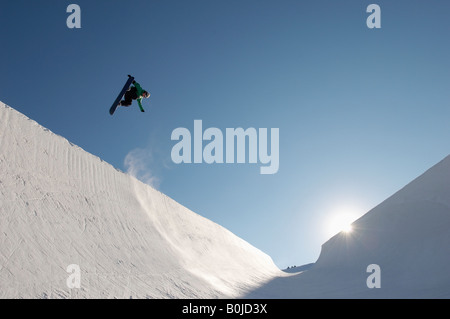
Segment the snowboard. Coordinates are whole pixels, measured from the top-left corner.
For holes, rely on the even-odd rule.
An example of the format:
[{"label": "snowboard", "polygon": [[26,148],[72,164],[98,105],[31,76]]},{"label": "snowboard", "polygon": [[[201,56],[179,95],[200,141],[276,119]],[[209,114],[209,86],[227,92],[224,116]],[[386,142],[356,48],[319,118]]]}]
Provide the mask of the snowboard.
[{"label": "snowboard", "polygon": [[127,90],[128,90],[134,79],[135,78],[129,75],[129,79],[127,81],[119,94],[111,107],[109,111],[111,115],[113,115],[119,104],[122,98],[125,94]]}]

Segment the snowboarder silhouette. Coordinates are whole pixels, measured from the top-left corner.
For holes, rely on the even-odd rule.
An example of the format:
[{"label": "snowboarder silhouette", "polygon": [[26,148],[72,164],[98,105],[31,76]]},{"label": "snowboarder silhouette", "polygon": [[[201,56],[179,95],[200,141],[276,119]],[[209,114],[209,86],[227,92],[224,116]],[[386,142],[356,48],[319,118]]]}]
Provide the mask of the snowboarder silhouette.
[{"label": "snowboarder silhouette", "polygon": [[[142,99],[150,97],[150,93],[145,90],[143,90],[139,83],[137,83],[134,79],[132,82],[133,86],[129,88],[126,92],[124,96],[124,100],[120,101],[119,105],[121,106],[128,107],[132,104],[132,100],[137,100],[139,107],[142,112],[144,112],[144,110],[142,106]],[[131,77],[130,74],[129,77]]]}]

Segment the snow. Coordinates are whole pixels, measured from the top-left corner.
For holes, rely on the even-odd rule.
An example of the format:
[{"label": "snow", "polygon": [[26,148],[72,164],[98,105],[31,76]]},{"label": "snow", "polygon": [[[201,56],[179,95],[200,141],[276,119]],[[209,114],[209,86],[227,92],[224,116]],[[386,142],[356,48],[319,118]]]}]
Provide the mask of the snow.
[{"label": "snow", "polygon": [[[314,264],[290,269],[290,273],[279,270],[267,255],[219,225],[189,210],[165,195],[74,145],[0,102],[0,298],[450,298],[450,157],[446,158],[353,223],[353,232],[339,233],[323,244],[320,256]],[[381,288],[369,288],[367,267],[373,264],[379,265]],[[67,269],[74,264],[80,267],[80,288],[68,288],[67,280],[71,274]]]},{"label": "snow", "polygon": [[[117,170],[112,166],[51,132],[25,116],[1,103],[0,112],[0,298],[224,298],[237,297],[280,272],[268,256],[222,227],[194,213],[158,191],[132,177]],[[70,274],[66,270],[72,263],[80,266],[81,289],[71,289],[65,284]]]}]

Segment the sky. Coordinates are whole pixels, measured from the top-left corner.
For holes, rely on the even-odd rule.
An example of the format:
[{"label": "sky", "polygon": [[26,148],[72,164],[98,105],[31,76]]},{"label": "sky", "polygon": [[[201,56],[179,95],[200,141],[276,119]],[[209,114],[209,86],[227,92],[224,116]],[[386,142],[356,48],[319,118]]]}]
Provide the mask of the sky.
[{"label": "sky", "polygon": [[[19,0],[0,3],[0,99],[50,130],[123,171],[135,175],[193,211],[223,226],[269,255],[280,268],[314,262],[320,254],[321,245],[333,235],[330,224],[339,224],[345,214],[357,219],[450,153],[450,45],[448,40],[450,3],[438,0],[359,1],[258,1],[254,0],[204,1],[65,1],[59,0],[25,1]],[[260,174],[261,163],[175,163],[170,154],[177,142],[170,138],[176,128],[186,128],[194,135],[194,120],[202,120],[203,130],[215,127],[225,134],[227,128],[279,128],[279,170],[274,174]],[[143,101],[144,113],[140,112],[135,101],[130,108],[119,108],[112,117],[107,111],[127,79],[129,73],[152,95]],[[379,4],[382,28],[369,28],[366,21],[370,14],[366,10],[371,3]],[[71,13],[66,10],[71,3],[80,6],[81,28],[68,28],[67,20]]]}]

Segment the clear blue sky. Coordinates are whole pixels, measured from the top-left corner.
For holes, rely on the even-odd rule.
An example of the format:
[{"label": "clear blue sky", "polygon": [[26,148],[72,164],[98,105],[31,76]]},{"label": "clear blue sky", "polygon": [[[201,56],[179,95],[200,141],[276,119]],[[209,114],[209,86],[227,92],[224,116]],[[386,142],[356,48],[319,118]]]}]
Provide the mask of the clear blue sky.
[{"label": "clear blue sky", "polygon": [[[450,2],[440,0],[374,1],[250,1],[78,1],[1,1],[0,3],[0,99],[39,123],[125,172],[124,160],[129,153],[140,156],[143,175],[149,173],[158,180],[158,189],[197,213],[222,225],[271,256],[280,268],[313,262],[317,259],[321,245],[330,237],[324,230],[325,222],[342,210],[352,210],[362,215],[450,153],[450,19]],[[280,165],[278,174],[259,175],[260,164],[174,164],[169,155],[175,142],[169,139],[174,128],[185,127],[193,131],[194,119],[202,119],[204,128],[280,128]],[[120,108],[112,118],[107,111],[126,79],[128,73],[153,95],[143,103],[147,113],[140,113],[135,103],[130,109]],[[372,29],[366,27],[366,7],[372,3],[380,4],[382,29]],[[71,2],[81,6],[81,29],[68,29],[66,8]]]}]

